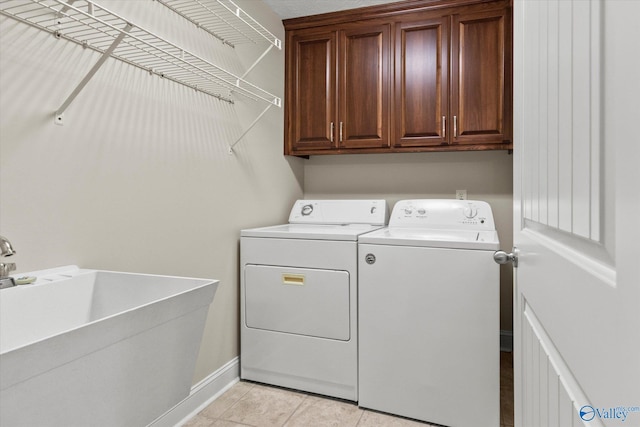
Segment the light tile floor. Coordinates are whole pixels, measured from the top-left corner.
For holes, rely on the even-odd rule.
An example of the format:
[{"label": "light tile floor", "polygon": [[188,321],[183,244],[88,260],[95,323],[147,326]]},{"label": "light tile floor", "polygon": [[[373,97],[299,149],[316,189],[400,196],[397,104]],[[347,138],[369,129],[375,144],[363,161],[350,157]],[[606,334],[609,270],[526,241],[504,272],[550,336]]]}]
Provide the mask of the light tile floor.
[{"label": "light tile floor", "polygon": [[[234,427],[245,426],[268,427],[323,427],[327,426],[340,427],[424,427],[432,426],[430,424],[359,408],[356,404],[282,388],[242,381],[235,385],[184,425],[184,427]],[[513,427],[513,366],[511,353],[501,353],[501,427]]]}]

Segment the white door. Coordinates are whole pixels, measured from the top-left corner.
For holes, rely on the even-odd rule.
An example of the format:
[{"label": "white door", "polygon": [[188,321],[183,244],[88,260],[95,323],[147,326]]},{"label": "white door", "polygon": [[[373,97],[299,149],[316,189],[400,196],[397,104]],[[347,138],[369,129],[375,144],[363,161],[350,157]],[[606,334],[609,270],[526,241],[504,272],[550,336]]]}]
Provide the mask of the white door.
[{"label": "white door", "polygon": [[640,222],[640,132],[640,0],[514,0],[514,243],[519,253],[514,295],[515,426],[640,426]]}]

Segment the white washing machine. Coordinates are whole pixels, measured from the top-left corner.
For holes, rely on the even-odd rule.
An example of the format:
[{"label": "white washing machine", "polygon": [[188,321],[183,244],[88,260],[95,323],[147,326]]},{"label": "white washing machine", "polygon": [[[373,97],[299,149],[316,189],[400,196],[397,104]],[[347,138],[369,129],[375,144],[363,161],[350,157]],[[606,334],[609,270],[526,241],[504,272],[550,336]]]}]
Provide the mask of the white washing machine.
[{"label": "white washing machine", "polygon": [[359,235],[385,226],[388,215],[385,200],[299,200],[293,205],[288,224],[241,231],[241,378],[356,401],[358,396],[357,373],[357,241]]},{"label": "white washing machine", "polygon": [[500,426],[499,360],[499,267],[493,260],[493,254],[500,246],[490,206],[486,202],[466,200],[403,200],[395,205],[387,228],[361,236],[359,240],[359,406],[453,427]]}]

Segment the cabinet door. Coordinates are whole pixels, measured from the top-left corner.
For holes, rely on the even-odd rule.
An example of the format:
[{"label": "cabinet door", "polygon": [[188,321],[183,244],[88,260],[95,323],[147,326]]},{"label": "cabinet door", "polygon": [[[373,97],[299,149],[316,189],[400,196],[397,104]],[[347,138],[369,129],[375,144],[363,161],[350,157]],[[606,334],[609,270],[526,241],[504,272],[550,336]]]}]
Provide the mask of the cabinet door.
[{"label": "cabinet door", "polygon": [[377,148],[389,146],[389,124],[390,38],[390,25],[380,25],[378,26],[362,26],[344,29],[340,33],[340,52],[339,120],[337,131],[340,148]]},{"label": "cabinet door", "polygon": [[395,53],[395,73],[394,146],[399,147],[435,146],[446,144],[448,107],[448,52],[449,36],[448,17],[438,17],[433,19],[408,23],[400,23],[396,25]]},{"label": "cabinet door", "polygon": [[475,144],[502,143],[511,139],[510,135],[511,107],[510,102],[511,73],[506,64],[510,61],[510,49],[511,31],[507,9],[463,14],[453,16],[452,46],[451,53],[451,90],[452,144]]},{"label": "cabinet door", "polygon": [[286,127],[288,140],[285,149],[285,154],[295,154],[299,151],[312,150],[327,150],[335,147],[334,129],[336,118],[336,50],[337,36],[335,31],[317,32],[309,32],[301,31],[296,33],[288,40],[287,85]]}]

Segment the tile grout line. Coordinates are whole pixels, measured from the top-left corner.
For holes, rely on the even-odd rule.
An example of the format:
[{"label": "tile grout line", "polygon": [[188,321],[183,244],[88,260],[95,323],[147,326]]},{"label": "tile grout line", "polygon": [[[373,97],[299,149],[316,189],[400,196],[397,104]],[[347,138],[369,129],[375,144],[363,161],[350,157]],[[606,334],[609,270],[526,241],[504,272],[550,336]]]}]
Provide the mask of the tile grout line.
[{"label": "tile grout line", "polygon": [[[223,418],[224,414],[228,412],[242,401],[249,393],[255,387],[255,383],[243,383],[251,386],[240,396],[227,408],[214,419],[226,422],[232,422],[238,424],[244,425],[250,427],[258,427],[251,424],[248,424]],[[241,384],[239,382],[235,384]]]},{"label": "tile grout line", "polygon": [[[358,419],[355,425],[355,427],[357,427],[359,426],[361,421],[362,421],[362,417],[363,417],[366,410],[365,409],[361,409],[360,417]],[[358,408],[360,408],[359,405]],[[357,406],[357,401],[356,404]]]},{"label": "tile grout line", "polygon": [[303,394],[303,398],[297,406],[291,413],[287,419],[286,419],[282,425],[282,427],[285,427],[289,421],[290,421],[293,416],[298,410],[303,403],[308,399],[309,395]]}]

